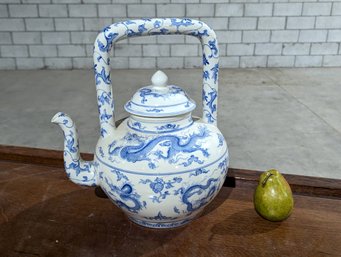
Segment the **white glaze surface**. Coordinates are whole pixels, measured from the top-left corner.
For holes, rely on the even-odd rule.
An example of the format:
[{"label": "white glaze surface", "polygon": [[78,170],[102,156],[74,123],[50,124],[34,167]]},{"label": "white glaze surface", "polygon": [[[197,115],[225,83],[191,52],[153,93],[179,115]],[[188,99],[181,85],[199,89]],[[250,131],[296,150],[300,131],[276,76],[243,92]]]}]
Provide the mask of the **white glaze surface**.
[{"label": "white glaze surface", "polygon": [[[226,177],[229,160],[227,146],[223,136],[217,127],[218,61],[218,47],[214,31],[202,22],[195,20],[170,18],[172,19],[147,19],[119,22],[105,28],[96,39],[94,54],[94,65],[101,135],[97,144],[94,161],[88,163],[80,158],[77,131],[74,122],[65,113],[56,113],[51,122],[58,123],[64,132],[64,157],[66,173],[73,182],[83,185],[99,185],[113,202],[125,212],[131,220],[141,225],[154,228],[168,228],[184,225],[196,216],[218,193]],[[203,50],[203,117],[194,123],[190,112],[195,108],[195,104],[179,86],[166,86],[168,78],[163,72],[159,71],[152,78],[152,86],[141,88],[124,107],[133,115],[116,128],[114,124],[114,110],[108,54],[113,43],[126,37],[159,34],[177,34],[179,33],[196,36],[201,39]]]}]

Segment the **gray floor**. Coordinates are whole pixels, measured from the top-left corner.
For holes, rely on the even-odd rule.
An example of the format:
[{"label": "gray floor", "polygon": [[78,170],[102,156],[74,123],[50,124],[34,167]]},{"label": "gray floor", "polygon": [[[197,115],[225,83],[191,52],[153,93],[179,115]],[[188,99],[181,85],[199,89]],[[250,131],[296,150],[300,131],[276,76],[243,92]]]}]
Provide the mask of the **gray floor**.
[{"label": "gray floor", "polygon": [[[222,69],[220,74],[219,109],[219,126],[226,138],[230,149],[231,167],[261,170],[275,168],[286,173],[335,178],[341,179],[341,96],[341,68],[331,68],[327,69]],[[62,149],[63,140],[61,130],[50,122],[51,117],[58,111],[65,111],[75,120],[79,128],[81,148],[81,152],[93,152],[99,134],[94,80],[92,71],[44,71],[0,71],[0,144],[6,144],[56,149]],[[138,87],[149,84],[149,80],[154,71],[150,70],[117,70],[112,73],[117,119],[127,116],[122,106],[132,95]],[[168,70],[168,74],[170,83],[181,85],[200,106],[201,92],[201,70]],[[200,116],[200,107],[193,113]]]}]

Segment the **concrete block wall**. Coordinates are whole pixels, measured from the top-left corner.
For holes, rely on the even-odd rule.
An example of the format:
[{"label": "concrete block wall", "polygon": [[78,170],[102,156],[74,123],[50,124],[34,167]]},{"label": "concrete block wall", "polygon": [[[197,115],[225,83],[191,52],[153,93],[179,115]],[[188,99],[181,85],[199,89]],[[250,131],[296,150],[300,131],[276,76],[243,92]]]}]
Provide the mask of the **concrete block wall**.
[{"label": "concrete block wall", "polygon": [[[334,0],[180,0],[36,0],[0,0],[0,69],[80,69],[92,67],[92,46],[99,31],[106,25],[122,20],[145,17],[187,17],[202,20],[211,26],[217,33],[220,49],[220,67],[320,67],[341,66],[341,0]],[[198,40],[189,36],[174,35],[131,38],[115,45],[111,64],[113,68],[192,68],[201,66],[201,50]]]}]

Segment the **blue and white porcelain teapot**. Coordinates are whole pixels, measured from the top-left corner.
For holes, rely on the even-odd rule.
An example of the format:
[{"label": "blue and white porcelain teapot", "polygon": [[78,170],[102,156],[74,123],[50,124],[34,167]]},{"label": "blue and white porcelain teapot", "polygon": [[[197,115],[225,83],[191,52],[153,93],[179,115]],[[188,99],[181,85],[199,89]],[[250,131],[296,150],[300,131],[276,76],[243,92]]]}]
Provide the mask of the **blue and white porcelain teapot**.
[{"label": "blue and white porcelain teapot", "polygon": [[[130,220],[143,226],[154,228],[169,228],[181,226],[195,218],[218,193],[226,177],[229,160],[227,146],[223,136],[217,127],[218,61],[218,46],[214,31],[201,21],[186,19],[169,18],[165,19],[152,19],[130,20],[113,24],[107,27],[98,35],[94,47],[94,66],[100,126],[100,137],[97,144],[93,161],[85,161],[80,158],[76,127],[72,120],[65,113],[56,113],[51,122],[58,124],[64,132],[64,164],[67,175],[74,182],[81,185],[100,186],[112,201],[126,213]],[[156,71],[151,80],[152,84],[137,91],[124,107],[131,115],[117,127],[115,126],[113,97],[109,61],[109,53],[113,43],[128,37],[170,34],[182,34],[196,36],[202,44],[203,60],[203,114],[201,119],[193,121],[191,113],[196,106],[194,101],[178,86],[167,84],[168,77],[161,71]]]}]

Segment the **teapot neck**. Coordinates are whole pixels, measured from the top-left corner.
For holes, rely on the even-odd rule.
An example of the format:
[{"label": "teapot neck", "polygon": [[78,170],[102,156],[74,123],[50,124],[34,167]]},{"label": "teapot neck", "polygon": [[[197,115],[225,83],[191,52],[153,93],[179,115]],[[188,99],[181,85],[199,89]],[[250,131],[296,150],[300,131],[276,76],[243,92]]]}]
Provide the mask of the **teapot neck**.
[{"label": "teapot neck", "polygon": [[159,118],[149,117],[144,117],[133,115],[130,116],[127,122],[128,128],[136,132],[156,134],[169,133],[176,132],[187,128],[193,124],[193,121],[191,113],[187,113],[187,114],[170,117]]}]

